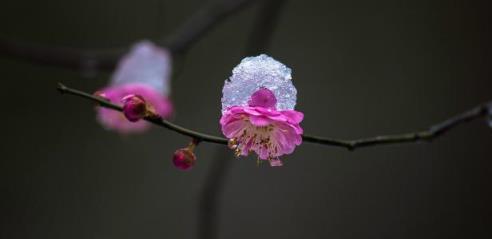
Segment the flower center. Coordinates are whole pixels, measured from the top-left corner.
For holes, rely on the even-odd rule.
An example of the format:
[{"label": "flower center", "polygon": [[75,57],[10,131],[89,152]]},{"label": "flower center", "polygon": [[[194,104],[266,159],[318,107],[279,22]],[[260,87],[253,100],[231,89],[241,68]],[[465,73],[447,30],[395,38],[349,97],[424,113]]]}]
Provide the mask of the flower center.
[{"label": "flower center", "polygon": [[274,126],[270,125],[260,127],[252,125],[249,121],[248,126],[243,129],[237,136],[229,141],[229,146],[231,149],[235,149],[236,156],[247,155],[250,151],[254,151],[258,154],[260,159],[269,160],[276,157],[279,151],[279,146],[277,142],[273,136]]}]

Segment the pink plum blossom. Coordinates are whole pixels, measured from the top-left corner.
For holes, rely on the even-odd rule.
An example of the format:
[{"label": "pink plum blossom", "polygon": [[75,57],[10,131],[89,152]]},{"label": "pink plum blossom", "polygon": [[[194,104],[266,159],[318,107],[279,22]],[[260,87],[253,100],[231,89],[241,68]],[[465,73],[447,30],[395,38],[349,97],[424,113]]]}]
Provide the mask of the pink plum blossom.
[{"label": "pink plum blossom", "polygon": [[260,55],[244,58],[232,71],[232,75],[226,80],[222,91],[223,95],[221,100],[222,106],[222,115],[220,123],[223,134],[229,139],[229,148],[234,149],[237,156],[245,156],[252,152],[257,153],[259,163],[263,160],[268,160],[271,166],[282,166],[283,164],[279,157],[293,152],[297,146],[301,144],[303,129],[299,126],[304,117],[303,113],[296,111],[297,91],[292,82],[291,69],[280,62],[265,54]]},{"label": "pink plum blossom", "polygon": [[247,156],[251,150],[255,152],[260,160],[268,160],[271,166],[282,166],[282,163],[278,157],[286,154],[290,154],[294,151],[295,147],[302,143],[302,136],[303,130],[299,125],[303,118],[303,113],[293,110],[277,110],[275,106],[277,101],[275,96],[269,89],[261,88],[252,94],[247,106],[233,106],[227,109],[223,114],[220,120],[221,128],[224,135],[231,140],[229,146],[235,150],[237,156]]},{"label": "pink plum blossom", "polygon": [[97,92],[98,95],[105,98],[113,103],[119,104],[124,103],[124,107],[127,107],[125,114],[112,110],[99,107],[97,119],[105,128],[122,133],[136,133],[141,132],[149,128],[150,124],[144,121],[138,121],[132,110],[138,110],[136,101],[125,101],[130,96],[138,96],[141,100],[145,102],[145,106],[152,109],[154,113],[164,118],[171,117],[173,110],[172,103],[168,97],[170,89],[169,84],[171,73],[171,57],[168,51],[156,45],[149,41],[142,41],[135,44],[132,48],[120,61],[115,71],[112,76],[110,84]]}]

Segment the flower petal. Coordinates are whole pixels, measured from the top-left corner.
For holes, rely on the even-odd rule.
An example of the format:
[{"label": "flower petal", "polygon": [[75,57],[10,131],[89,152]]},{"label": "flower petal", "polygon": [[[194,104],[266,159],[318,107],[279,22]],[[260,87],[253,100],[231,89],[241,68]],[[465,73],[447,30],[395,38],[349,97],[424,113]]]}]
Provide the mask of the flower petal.
[{"label": "flower petal", "polygon": [[274,167],[283,166],[283,162],[279,159],[278,158],[274,159],[271,159],[269,160],[270,166]]},{"label": "flower petal", "polygon": [[245,121],[241,120],[237,120],[228,123],[222,126],[222,131],[224,135],[228,138],[235,138],[239,131],[243,130],[246,126],[247,123]]},{"label": "flower petal", "polygon": [[258,116],[263,114],[262,113],[257,111],[256,108],[257,107],[244,107],[243,110],[244,112],[250,114],[250,115],[254,115]]},{"label": "flower petal", "polygon": [[272,116],[281,115],[281,112],[271,108],[258,107],[254,107],[254,108],[256,111],[265,115]]},{"label": "flower petal", "polygon": [[249,117],[250,121],[252,124],[252,125],[260,127],[266,126],[271,124],[272,121],[267,118],[268,117],[260,116],[254,116],[254,115]]},{"label": "flower petal", "polygon": [[304,118],[304,114],[301,112],[293,110],[287,110],[280,112],[285,116],[286,116],[289,122],[289,123],[296,124],[300,123],[303,119]]}]

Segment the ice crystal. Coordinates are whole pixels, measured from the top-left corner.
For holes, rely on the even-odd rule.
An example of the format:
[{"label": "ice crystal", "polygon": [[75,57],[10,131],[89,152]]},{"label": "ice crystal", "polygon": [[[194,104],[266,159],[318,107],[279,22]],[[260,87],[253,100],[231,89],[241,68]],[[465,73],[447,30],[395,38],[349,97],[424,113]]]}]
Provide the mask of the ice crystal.
[{"label": "ice crystal", "polygon": [[292,85],[291,69],[278,61],[264,54],[254,57],[247,57],[242,60],[240,64],[235,67],[232,72],[232,76],[226,81],[223,89],[222,108],[223,113],[229,108],[235,106],[247,106],[252,94],[261,88],[265,88],[273,92],[277,100],[275,108],[278,110],[291,110],[295,108],[297,89]]}]

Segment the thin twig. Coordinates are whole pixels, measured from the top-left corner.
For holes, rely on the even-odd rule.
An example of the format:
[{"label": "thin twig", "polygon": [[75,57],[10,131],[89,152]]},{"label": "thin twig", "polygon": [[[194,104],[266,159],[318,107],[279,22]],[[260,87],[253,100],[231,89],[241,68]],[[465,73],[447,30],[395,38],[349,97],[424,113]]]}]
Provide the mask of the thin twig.
[{"label": "thin twig", "polygon": [[[219,209],[220,201],[220,197],[226,182],[227,172],[229,171],[233,161],[229,159],[231,156],[230,151],[222,148],[218,149],[216,158],[211,163],[210,168],[205,179],[199,203],[199,208],[197,237],[203,239],[211,239],[218,238],[219,220],[220,213]],[[250,36],[246,44],[245,51],[245,55],[256,55],[260,53],[264,53],[267,49],[274,33],[275,27],[281,11],[287,0],[266,0],[260,7]]]},{"label": "thin twig", "polygon": [[[427,142],[449,131],[462,124],[485,116],[490,114],[489,109],[492,105],[492,101],[477,106],[470,110],[455,116],[443,122],[430,127],[428,130],[401,134],[378,136],[370,138],[365,138],[353,140],[345,140],[329,138],[304,134],[302,137],[304,142],[316,143],[325,145],[343,147],[349,150],[354,150],[359,148],[378,145],[382,145],[403,143],[418,142],[422,141]],[[227,145],[228,140],[225,138],[206,134],[191,130],[175,124],[160,118],[146,118],[145,120],[176,132],[196,139],[201,141]],[[122,107],[114,104],[100,97],[92,95],[88,93],[74,89],[69,88],[59,83],[58,89],[61,93],[65,93],[77,96],[91,100],[97,103],[101,106],[119,111],[122,111]]]},{"label": "thin twig", "polygon": [[248,56],[259,55],[257,54],[265,53],[269,46],[271,42],[272,37],[275,32],[275,28],[283,8],[286,4],[287,0],[267,0],[261,7],[257,17],[255,19],[252,32],[250,33],[249,38],[246,44],[245,55]]},{"label": "thin twig", "polygon": [[[227,144],[227,139],[198,132],[188,129],[170,122],[161,118],[149,117],[144,119],[154,124],[168,129],[179,133],[183,135],[188,136],[199,141],[209,142],[219,144]],[[69,88],[60,83],[59,83],[57,88],[60,93],[64,94],[68,94],[77,96],[91,100],[97,103],[102,107],[110,108],[111,109],[122,112],[123,110],[122,106],[114,104],[101,97],[97,96],[75,89]]]},{"label": "thin twig", "polygon": [[[4,39],[0,39],[0,55],[14,58],[38,64],[60,67],[75,70],[89,71],[102,70],[112,70],[123,54],[128,51],[129,47],[118,48],[103,50],[84,50],[66,47],[50,47],[29,43],[22,43],[15,41],[11,41]],[[212,1],[204,6],[188,19],[182,26],[178,28],[172,33],[157,43],[170,50],[174,55],[184,53],[201,37],[208,31],[218,24],[222,20],[245,7],[255,0],[221,0],[219,1]]]},{"label": "thin twig", "polygon": [[353,140],[339,140],[307,135],[303,135],[303,139],[306,141],[323,144],[330,144],[345,147],[350,150],[354,150],[357,148],[367,147],[376,145],[391,144],[418,142],[429,142],[438,137],[448,132],[452,129],[464,123],[471,121],[475,119],[484,117],[489,114],[489,109],[492,104],[492,101],[477,106],[469,110],[430,127],[426,130],[401,134],[378,136],[369,138],[365,138]]},{"label": "thin twig", "polygon": [[217,149],[217,152],[211,164],[204,182],[199,201],[198,226],[197,234],[198,238],[207,239],[213,239],[218,238],[217,234],[219,214],[219,209],[218,211],[220,197],[225,185],[227,173],[233,161],[230,151],[222,147]]},{"label": "thin twig", "polygon": [[256,0],[219,0],[221,1],[212,2],[202,8],[172,34],[163,40],[162,44],[171,50],[175,54],[184,54],[196,41],[220,22],[227,17],[237,12],[255,1]]}]

